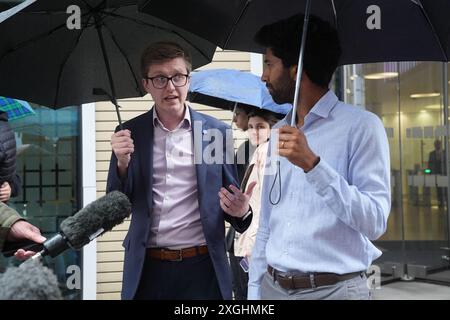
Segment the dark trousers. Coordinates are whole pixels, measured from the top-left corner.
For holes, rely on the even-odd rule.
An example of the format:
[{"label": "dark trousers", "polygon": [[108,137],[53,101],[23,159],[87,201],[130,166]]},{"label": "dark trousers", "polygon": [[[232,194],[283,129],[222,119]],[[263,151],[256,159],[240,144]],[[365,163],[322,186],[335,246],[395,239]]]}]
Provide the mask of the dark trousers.
[{"label": "dark trousers", "polygon": [[247,291],[248,275],[242,274],[243,270],[241,268],[239,264],[241,258],[234,255],[234,248],[235,230],[231,225],[226,235],[226,242],[227,248],[230,264],[230,269],[232,281],[232,288],[234,295],[234,300],[247,300]]},{"label": "dark trousers", "polygon": [[247,300],[248,279],[248,275],[241,267],[239,263],[242,257],[236,257],[233,252],[229,252],[229,257],[232,274],[234,297],[235,300]]},{"label": "dark trousers", "polygon": [[223,300],[218,284],[214,269],[209,254],[205,254],[177,261],[169,261],[154,259],[146,257],[139,287],[135,296],[135,300]]},{"label": "dark trousers", "polygon": [[[247,272],[245,272],[239,264],[239,266],[237,278],[239,279],[240,286],[243,293],[243,297],[242,300],[247,300],[248,286],[249,277]],[[242,259],[245,259],[242,257],[236,257],[238,262],[239,263],[240,263]]]}]

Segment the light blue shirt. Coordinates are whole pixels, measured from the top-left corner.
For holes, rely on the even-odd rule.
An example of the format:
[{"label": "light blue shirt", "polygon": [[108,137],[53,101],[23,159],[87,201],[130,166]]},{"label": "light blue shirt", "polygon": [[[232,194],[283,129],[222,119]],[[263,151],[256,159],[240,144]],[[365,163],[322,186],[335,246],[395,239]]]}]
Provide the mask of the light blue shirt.
[{"label": "light blue shirt", "polygon": [[[280,194],[279,180],[274,182],[276,174],[270,174],[267,167],[262,189],[260,223],[250,264],[248,299],[260,299],[260,284],[268,264],[279,271],[320,272],[328,272],[342,274],[366,270],[381,253],[370,241],[378,238],[385,232],[391,203],[390,194],[390,163],[389,148],[386,133],[381,120],[374,114],[340,102],[333,92],[328,91],[316,104],[305,117],[302,130],[312,151],[321,158],[319,164],[306,174],[302,169],[294,165],[284,157],[270,156],[273,147],[269,147],[267,165],[276,166],[276,161],[280,161],[281,183],[281,198],[278,204],[272,206],[269,197],[275,202]],[[273,128],[290,124],[290,113]],[[271,143],[276,142],[275,137],[271,137]]]}]

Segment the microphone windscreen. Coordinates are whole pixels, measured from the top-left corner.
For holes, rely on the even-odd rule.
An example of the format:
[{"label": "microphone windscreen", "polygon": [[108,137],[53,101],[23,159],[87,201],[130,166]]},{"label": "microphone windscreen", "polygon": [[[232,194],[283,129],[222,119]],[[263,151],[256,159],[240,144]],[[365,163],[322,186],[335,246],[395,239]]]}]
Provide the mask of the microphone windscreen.
[{"label": "microphone windscreen", "polygon": [[0,277],[0,300],[61,300],[62,298],[61,292],[58,286],[57,278],[53,271],[46,267],[38,260],[29,259],[18,267],[9,267]]},{"label": "microphone windscreen", "polygon": [[131,213],[131,203],[126,195],[118,191],[113,191],[92,202],[74,215],[65,219],[60,225],[60,229],[74,249],[80,249],[85,245],[91,241],[90,236],[95,233],[100,229],[104,229],[103,233],[109,231],[115,226],[123,222]]}]

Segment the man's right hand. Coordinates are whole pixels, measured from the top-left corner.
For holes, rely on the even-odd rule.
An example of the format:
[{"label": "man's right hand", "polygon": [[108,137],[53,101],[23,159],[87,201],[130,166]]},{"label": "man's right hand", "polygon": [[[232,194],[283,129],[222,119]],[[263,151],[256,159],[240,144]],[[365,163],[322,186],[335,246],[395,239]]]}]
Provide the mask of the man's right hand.
[{"label": "man's right hand", "polygon": [[[12,225],[9,232],[7,239],[8,241],[15,242],[22,240],[28,239],[33,241],[37,243],[42,243],[47,239],[42,236],[39,229],[33,225],[28,222],[23,220],[19,220]],[[26,251],[20,248],[14,255],[17,259],[22,260],[28,259],[33,256],[37,252],[31,251]]]},{"label": "man's right hand", "polygon": [[134,151],[134,144],[131,138],[131,131],[127,130],[122,130],[113,134],[111,138],[111,143],[112,149],[118,161],[117,163],[119,172],[121,176],[125,176],[130,161],[131,159],[131,155]]}]

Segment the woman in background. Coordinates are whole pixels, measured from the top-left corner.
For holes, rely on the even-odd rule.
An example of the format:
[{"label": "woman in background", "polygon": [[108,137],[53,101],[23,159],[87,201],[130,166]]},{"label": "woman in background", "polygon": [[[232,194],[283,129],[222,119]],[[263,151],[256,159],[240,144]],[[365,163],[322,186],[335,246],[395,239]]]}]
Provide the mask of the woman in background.
[{"label": "woman in background", "polygon": [[254,189],[249,203],[253,211],[253,216],[252,221],[248,229],[242,234],[236,234],[234,246],[234,254],[240,262],[241,268],[238,269],[238,274],[234,275],[235,279],[239,279],[239,284],[242,290],[246,299],[247,294],[248,274],[248,263],[251,263],[251,254],[255,240],[259,222],[260,205],[262,185],[264,177],[265,164],[268,147],[268,143],[272,126],[278,121],[277,114],[263,109],[256,109],[256,108],[248,114],[248,132],[250,143],[257,148],[254,153],[241,183],[241,190],[245,191],[248,185],[256,180],[256,185]]}]

